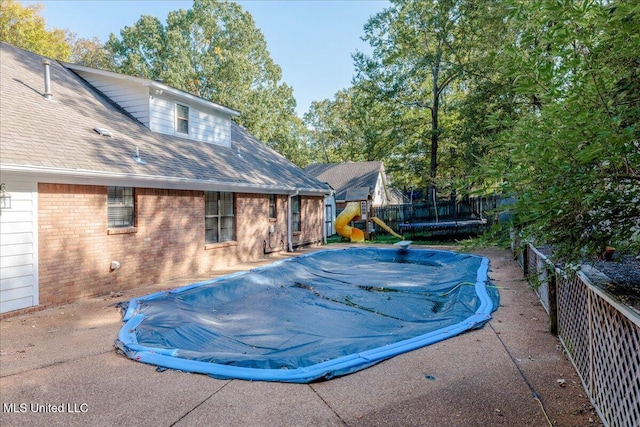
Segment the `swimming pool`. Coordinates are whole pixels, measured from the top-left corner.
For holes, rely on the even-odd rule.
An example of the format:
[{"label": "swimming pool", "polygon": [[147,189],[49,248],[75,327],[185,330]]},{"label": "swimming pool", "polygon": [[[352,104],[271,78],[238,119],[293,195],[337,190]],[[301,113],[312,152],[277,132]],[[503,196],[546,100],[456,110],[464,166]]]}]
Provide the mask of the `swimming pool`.
[{"label": "swimming pool", "polygon": [[116,345],[125,354],[132,359],[170,369],[207,374],[217,378],[306,383],[352,373],[399,354],[419,348],[481,326],[489,320],[498,303],[498,291],[488,283],[489,259],[479,256],[439,250],[359,247],[320,251],[277,262],[263,267],[133,299],[128,304]]}]

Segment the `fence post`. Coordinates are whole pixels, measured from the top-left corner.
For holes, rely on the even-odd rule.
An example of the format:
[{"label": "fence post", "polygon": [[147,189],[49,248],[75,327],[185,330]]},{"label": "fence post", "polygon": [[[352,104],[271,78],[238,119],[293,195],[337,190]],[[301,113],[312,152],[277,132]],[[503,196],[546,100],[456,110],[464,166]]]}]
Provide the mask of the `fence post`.
[{"label": "fence post", "polygon": [[555,266],[550,268],[548,266],[548,300],[549,316],[550,324],[549,328],[550,333],[557,337],[558,333],[557,305],[557,282]]}]

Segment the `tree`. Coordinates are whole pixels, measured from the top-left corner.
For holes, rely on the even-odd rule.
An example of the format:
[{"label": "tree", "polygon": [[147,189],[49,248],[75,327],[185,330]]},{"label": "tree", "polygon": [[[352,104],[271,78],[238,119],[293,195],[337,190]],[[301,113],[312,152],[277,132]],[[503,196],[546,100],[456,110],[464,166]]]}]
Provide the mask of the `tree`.
[{"label": "tree", "polygon": [[298,119],[295,115],[295,101],[292,88],[281,82],[281,69],[269,56],[265,40],[250,14],[234,3],[214,0],[195,0],[192,9],[169,12],[165,25],[156,17],[142,16],[133,26],[122,28],[119,38],[112,33],[105,47],[112,57],[115,69],[120,72],[152,79],[159,79],[172,86],[240,111],[242,116],[236,120],[260,139],[280,149],[290,144],[300,150],[300,137],[296,133],[299,128]]},{"label": "tree", "polygon": [[500,47],[501,53],[496,64],[513,83],[513,98],[518,100],[517,115],[494,120],[501,129],[496,138],[495,150],[510,154],[490,163],[483,171],[500,182],[502,191],[517,196],[519,202],[512,207],[517,225],[524,234],[554,247],[556,257],[572,262],[599,253],[608,245],[616,245],[620,251],[640,252],[640,106],[639,61],[640,41],[637,30],[640,26],[640,4],[624,1],[562,2],[543,0],[532,4],[509,0],[510,12],[505,20],[515,35],[511,42]]},{"label": "tree", "polygon": [[81,38],[77,39],[73,38],[72,45],[71,62],[81,65],[93,68],[108,70],[112,68],[111,58],[110,58],[101,41],[96,37],[91,39]]},{"label": "tree", "polygon": [[475,32],[473,39],[475,45],[471,53],[474,57],[467,66],[464,76],[454,83],[458,86],[449,108],[455,112],[456,120],[452,123],[451,132],[456,137],[450,147],[452,151],[450,158],[445,157],[444,172],[455,169],[455,175],[450,173],[456,192],[463,195],[489,195],[499,191],[498,186],[502,181],[502,177],[490,174],[480,166],[486,164],[487,168],[498,160],[506,162],[510,155],[508,151],[496,149],[496,140],[501,131],[505,129],[509,122],[516,119],[529,102],[514,90],[514,78],[501,70],[503,47],[511,44],[515,37],[515,29],[506,25],[505,18],[509,12],[506,2],[486,2],[474,10],[473,17]]},{"label": "tree", "polygon": [[14,0],[0,0],[0,41],[46,56],[67,62],[71,56],[71,46],[70,41],[71,35],[68,31],[59,29],[47,30],[45,20],[40,15],[40,11],[44,7],[40,3],[26,7]]},{"label": "tree", "polygon": [[281,120],[286,126],[279,129],[276,138],[268,145],[297,166],[303,168],[311,162],[311,155],[308,144],[308,131],[300,118],[295,116]]},{"label": "tree", "polygon": [[310,130],[310,145],[315,158],[319,162],[330,163],[365,160],[361,157],[364,150],[358,150],[354,154],[349,147],[358,144],[362,137],[362,129],[351,119],[351,111],[353,100],[353,89],[339,91],[335,94],[333,100],[313,101],[309,110],[304,116],[304,122]]},{"label": "tree", "polygon": [[[440,145],[444,138],[450,138],[442,124],[443,103],[446,96],[451,96],[455,89],[452,83],[463,76],[466,68],[470,67],[474,46],[473,13],[477,6],[474,1],[452,0],[393,0],[391,7],[372,17],[366,25],[364,38],[373,48],[373,54],[369,56],[359,53],[354,56],[357,70],[356,82],[374,93],[378,93],[378,99],[403,112],[401,122],[404,128],[404,144],[408,144],[410,150],[402,150],[408,155],[414,156],[418,153],[429,160],[427,169],[416,173],[428,177],[428,184],[431,189],[430,196],[434,198],[438,172],[438,162]],[[414,158],[412,164],[425,162],[423,158]]]},{"label": "tree", "polygon": [[[170,76],[167,83],[184,90],[195,92],[193,87],[187,88],[185,84],[176,77],[168,75],[166,70],[168,57],[168,51],[165,28],[158,18],[144,14],[133,26],[127,26],[120,30],[120,40],[113,32],[104,46],[112,60],[114,70],[126,74],[145,78],[163,80]],[[171,15],[178,12],[171,12]]]},{"label": "tree", "polygon": [[383,104],[375,102],[367,92],[362,91],[357,85],[337,92],[332,100],[314,101],[309,110],[304,116],[304,122],[310,130],[310,147],[313,153],[313,157],[319,162],[330,163],[337,163],[351,161],[364,161],[387,160],[393,147],[390,136],[391,132],[389,115]]}]

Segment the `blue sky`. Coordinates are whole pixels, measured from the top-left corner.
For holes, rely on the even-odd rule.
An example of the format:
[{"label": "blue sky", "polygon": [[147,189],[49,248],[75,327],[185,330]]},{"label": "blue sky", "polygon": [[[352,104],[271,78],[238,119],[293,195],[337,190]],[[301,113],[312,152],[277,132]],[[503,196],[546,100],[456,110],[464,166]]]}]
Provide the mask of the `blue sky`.
[{"label": "blue sky", "polygon": [[[282,69],[283,81],[293,87],[298,106],[296,110],[300,117],[307,111],[312,101],[332,98],[336,92],[349,86],[354,70],[351,54],[357,51],[369,52],[369,46],[360,39],[364,35],[363,27],[369,17],[390,6],[387,0],[253,0],[249,1],[236,1],[253,16],[257,26],[264,34],[271,57]],[[171,10],[192,8],[192,1],[160,1],[156,0],[136,1],[78,0],[72,1],[46,0],[40,2],[45,6],[41,13],[50,28],[68,29],[79,37],[86,38],[97,37],[104,42],[112,32],[118,35],[121,28],[135,23],[142,14],[153,15],[164,21]],[[22,1],[23,4],[39,3],[32,1]]]}]

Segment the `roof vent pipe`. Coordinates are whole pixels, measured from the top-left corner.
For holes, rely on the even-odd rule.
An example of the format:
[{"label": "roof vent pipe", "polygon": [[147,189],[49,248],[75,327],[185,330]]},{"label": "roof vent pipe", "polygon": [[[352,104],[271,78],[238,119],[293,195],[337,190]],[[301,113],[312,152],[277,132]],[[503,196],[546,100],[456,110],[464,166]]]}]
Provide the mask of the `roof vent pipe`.
[{"label": "roof vent pipe", "polygon": [[48,59],[42,59],[42,63],[44,68],[44,81],[45,87],[44,98],[48,100],[52,100],[53,98],[51,91],[50,72],[50,60]]}]

